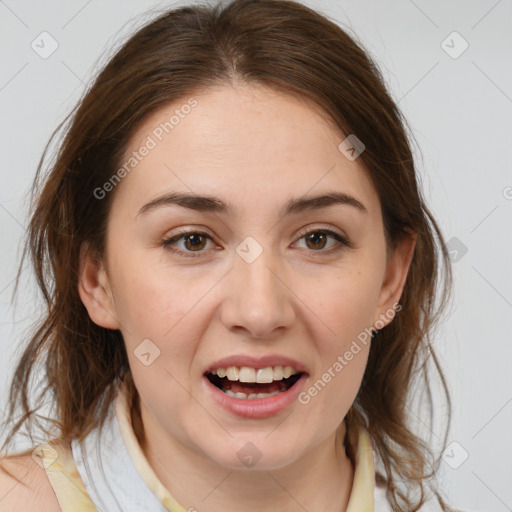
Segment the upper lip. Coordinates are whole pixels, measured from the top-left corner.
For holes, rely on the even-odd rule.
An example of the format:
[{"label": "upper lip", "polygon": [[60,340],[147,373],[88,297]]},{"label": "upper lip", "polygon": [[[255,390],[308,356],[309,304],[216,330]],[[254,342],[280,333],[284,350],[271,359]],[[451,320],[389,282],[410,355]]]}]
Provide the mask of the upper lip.
[{"label": "upper lip", "polygon": [[205,374],[218,368],[227,368],[231,366],[238,367],[246,367],[258,369],[277,366],[290,366],[300,372],[307,373],[307,368],[301,363],[289,357],[277,355],[269,355],[261,357],[255,357],[247,355],[233,355],[218,360],[207,367],[205,371]]}]

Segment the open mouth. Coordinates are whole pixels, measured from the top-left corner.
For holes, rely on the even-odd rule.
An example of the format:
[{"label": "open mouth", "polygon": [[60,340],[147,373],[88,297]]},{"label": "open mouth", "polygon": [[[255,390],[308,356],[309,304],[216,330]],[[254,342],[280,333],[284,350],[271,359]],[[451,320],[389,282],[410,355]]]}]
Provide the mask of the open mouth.
[{"label": "open mouth", "polygon": [[213,372],[207,372],[205,375],[210,382],[228,396],[235,398],[249,400],[272,397],[288,390],[298,381],[304,372],[299,372],[286,378],[263,383],[257,382],[241,382],[238,380],[230,380],[227,376],[221,377]]}]

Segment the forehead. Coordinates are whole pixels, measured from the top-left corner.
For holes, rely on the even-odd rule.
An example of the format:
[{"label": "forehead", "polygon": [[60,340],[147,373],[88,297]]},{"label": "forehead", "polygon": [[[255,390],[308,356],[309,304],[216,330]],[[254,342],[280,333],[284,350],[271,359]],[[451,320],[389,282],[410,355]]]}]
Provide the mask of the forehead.
[{"label": "forehead", "polygon": [[121,166],[131,160],[130,171],[118,186],[117,193],[137,204],[168,191],[177,191],[225,196],[233,205],[261,207],[263,201],[280,206],[284,199],[335,189],[358,197],[370,210],[378,206],[378,199],[365,169],[359,161],[350,161],[337,148],[345,137],[327,116],[306,101],[265,87],[233,86],[219,86],[175,101],[155,111],[140,125],[130,140]]}]

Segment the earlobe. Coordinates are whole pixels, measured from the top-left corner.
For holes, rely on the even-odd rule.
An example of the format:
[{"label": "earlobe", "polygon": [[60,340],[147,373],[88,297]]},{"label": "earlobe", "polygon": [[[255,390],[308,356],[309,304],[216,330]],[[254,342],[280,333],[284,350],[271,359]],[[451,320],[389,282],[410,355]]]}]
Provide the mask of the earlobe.
[{"label": "earlobe", "polygon": [[386,272],[380,291],[376,316],[373,324],[379,330],[391,322],[394,316],[395,305],[399,303],[407,277],[414,253],[417,237],[417,233],[411,233],[410,235],[398,241],[395,247],[387,265]]},{"label": "earlobe", "polygon": [[87,242],[83,242],[80,251],[80,257],[78,281],[78,289],[80,297],[89,314],[92,321],[101,327],[115,330],[120,328],[117,320],[115,308],[108,276],[102,260],[91,253],[90,247]]}]

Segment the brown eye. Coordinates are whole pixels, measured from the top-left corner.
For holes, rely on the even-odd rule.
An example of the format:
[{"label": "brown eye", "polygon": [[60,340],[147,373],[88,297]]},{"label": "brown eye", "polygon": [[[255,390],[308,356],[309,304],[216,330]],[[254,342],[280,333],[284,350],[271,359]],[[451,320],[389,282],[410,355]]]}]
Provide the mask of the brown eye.
[{"label": "brown eye", "polygon": [[[193,257],[202,255],[204,249],[206,244],[211,238],[208,234],[200,232],[191,231],[187,232],[184,232],[162,241],[162,246],[168,250],[184,256],[189,256]],[[182,248],[176,248],[173,246],[179,242],[183,242]],[[198,254],[191,254],[196,253]]]},{"label": "brown eye", "polygon": [[327,242],[327,238],[326,234],[319,232],[313,232],[304,237],[308,246],[308,248],[316,250],[324,248]]},{"label": "brown eye", "polygon": [[[300,233],[301,238],[299,240],[305,239],[306,248],[314,252],[317,252],[321,254],[328,254],[342,249],[345,247],[352,247],[352,243],[347,239],[333,231],[325,229],[316,229]],[[329,239],[334,239],[337,243],[332,244],[329,248],[326,249]]]},{"label": "brown eye", "polygon": [[201,250],[205,246],[206,240],[202,235],[195,233],[182,237],[184,238],[185,247],[193,251],[197,250]]}]

